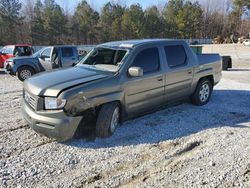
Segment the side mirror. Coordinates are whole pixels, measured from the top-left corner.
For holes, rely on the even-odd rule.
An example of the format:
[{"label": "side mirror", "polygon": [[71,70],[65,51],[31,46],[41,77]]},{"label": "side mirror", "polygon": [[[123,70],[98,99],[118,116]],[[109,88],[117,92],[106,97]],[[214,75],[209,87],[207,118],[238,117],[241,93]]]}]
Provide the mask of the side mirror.
[{"label": "side mirror", "polygon": [[49,58],[49,57],[45,55],[41,55],[40,58],[44,60],[47,58]]},{"label": "side mirror", "polygon": [[130,67],[128,71],[129,75],[132,77],[142,77],[143,75],[143,69],[139,67]]}]

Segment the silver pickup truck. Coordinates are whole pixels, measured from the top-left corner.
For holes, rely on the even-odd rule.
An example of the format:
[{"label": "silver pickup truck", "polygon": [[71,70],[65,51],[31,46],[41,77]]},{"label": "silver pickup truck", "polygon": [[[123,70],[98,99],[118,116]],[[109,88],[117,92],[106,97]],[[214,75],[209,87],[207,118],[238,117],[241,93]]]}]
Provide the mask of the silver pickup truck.
[{"label": "silver pickup truck", "polygon": [[185,42],[180,40],[149,39],[147,40],[136,40],[106,43],[97,46],[78,64],[74,67],[68,69],[49,72],[34,76],[24,82],[24,86],[22,112],[24,117],[32,129],[44,135],[55,138],[59,140],[66,140],[75,136],[79,136],[86,125],[87,119],[92,118],[94,123],[96,136],[104,138],[112,135],[119,124],[125,120],[163,105],[171,101],[180,99],[184,97],[189,97],[194,105],[205,105],[209,100],[214,87],[221,79],[222,62],[221,57],[217,54],[206,54],[196,55]]}]

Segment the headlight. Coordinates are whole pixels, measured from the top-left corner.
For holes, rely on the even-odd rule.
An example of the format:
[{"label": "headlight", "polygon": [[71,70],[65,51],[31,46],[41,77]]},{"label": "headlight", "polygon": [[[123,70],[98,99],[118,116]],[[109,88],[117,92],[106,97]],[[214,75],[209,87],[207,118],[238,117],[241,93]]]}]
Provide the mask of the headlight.
[{"label": "headlight", "polygon": [[46,97],[44,98],[45,104],[45,109],[48,110],[57,109],[61,109],[65,106],[66,102],[66,100],[64,99],[60,99],[52,97]]},{"label": "headlight", "polygon": [[5,63],[7,67],[7,64],[11,66],[13,66],[15,64],[14,61],[10,61],[6,60]]},{"label": "headlight", "polygon": [[8,62],[8,64],[12,66],[16,63],[14,61],[12,61]]},{"label": "headlight", "polygon": [[7,59],[4,63],[4,69],[8,68],[7,67],[7,65],[13,66],[14,64],[14,62],[12,61],[7,61]]}]

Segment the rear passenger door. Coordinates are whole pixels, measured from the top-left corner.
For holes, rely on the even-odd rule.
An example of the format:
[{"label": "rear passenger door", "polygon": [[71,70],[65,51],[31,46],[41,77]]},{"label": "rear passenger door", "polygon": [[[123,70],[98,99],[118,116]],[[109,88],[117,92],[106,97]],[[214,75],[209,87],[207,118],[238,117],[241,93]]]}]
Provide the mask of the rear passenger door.
[{"label": "rear passenger door", "polygon": [[144,111],[151,109],[157,106],[163,102],[164,88],[164,79],[163,74],[161,68],[161,60],[158,47],[149,48],[143,49],[137,53],[130,66],[131,67],[139,67],[143,69],[143,77],[132,77],[134,78],[128,76],[128,79],[125,83],[125,93],[126,107],[129,115],[131,115]]},{"label": "rear passenger door", "polygon": [[191,89],[191,87],[193,76],[193,64],[190,62],[184,46],[182,45],[166,45],[164,47],[165,61],[167,62],[168,70],[165,76],[166,81],[165,88],[165,93],[164,100],[167,101],[174,99],[177,99],[184,96],[188,95]]},{"label": "rear passenger door", "polygon": [[68,67],[72,66],[75,61],[77,61],[77,54],[75,53],[73,48],[71,47],[61,47],[61,58],[60,58],[62,65],[62,67]]}]

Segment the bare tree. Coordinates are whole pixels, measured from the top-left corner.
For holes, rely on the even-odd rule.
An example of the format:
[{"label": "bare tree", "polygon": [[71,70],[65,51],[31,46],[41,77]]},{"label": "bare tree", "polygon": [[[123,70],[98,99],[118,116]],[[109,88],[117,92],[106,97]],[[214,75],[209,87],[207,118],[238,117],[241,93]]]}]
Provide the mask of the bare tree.
[{"label": "bare tree", "polygon": [[19,33],[19,37],[18,35],[19,41],[20,41],[24,43],[32,43],[31,33],[32,21],[32,20],[34,16],[34,1],[32,0],[25,0],[25,1],[23,5],[22,11],[21,13],[24,18],[21,25],[18,27]]}]

